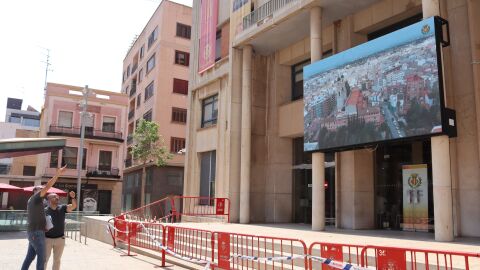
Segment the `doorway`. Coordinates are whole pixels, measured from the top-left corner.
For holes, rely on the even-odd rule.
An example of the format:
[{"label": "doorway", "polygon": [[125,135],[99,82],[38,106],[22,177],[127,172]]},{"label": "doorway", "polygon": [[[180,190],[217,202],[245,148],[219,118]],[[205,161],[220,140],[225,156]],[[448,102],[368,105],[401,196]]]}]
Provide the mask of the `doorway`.
[{"label": "doorway", "polygon": [[[395,230],[420,231],[428,231],[433,232],[434,217],[433,214],[433,195],[431,155],[431,145],[429,140],[424,140],[414,142],[394,144],[379,146],[375,152],[375,198],[376,228],[380,229]],[[407,173],[410,168],[419,168],[424,170],[424,176],[420,177],[415,173],[415,177],[411,179],[411,174]],[[425,190],[420,190],[418,184],[422,184]],[[422,207],[423,211],[417,211]]]},{"label": "doorway", "polygon": [[100,214],[110,214],[111,212],[111,203],[112,191],[110,190],[98,190],[98,207],[97,212],[98,210]]}]

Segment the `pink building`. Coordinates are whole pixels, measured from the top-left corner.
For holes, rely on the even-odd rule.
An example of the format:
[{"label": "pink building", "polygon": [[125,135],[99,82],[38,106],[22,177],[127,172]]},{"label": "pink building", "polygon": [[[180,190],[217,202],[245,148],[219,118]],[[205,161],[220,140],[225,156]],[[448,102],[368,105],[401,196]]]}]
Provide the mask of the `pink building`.
[{"label": "pink building", "polygon": [[[192,11],[191,7],[164,0],[160,4],[129,50],[123,62],[123,70],[122,93],[128,94],[129,100],[127,124],[127,138],[125,150],[126,160],[125,164],[123,198],[123,209],[131,209],[171,194],[182,194],[183,188],[183,176],[184,156],[177,153],[185,148],[189,70],[190,58]],[[147,163],[145,190],[141,190],[141,181],[142,165],[135,162],[129,153],[133,142],[132,136],[140,119],[156,122],[159,126],[159,133],[163,137],[165,145],[174,154],[174,158],[164,167],[160,168]]]},{"label": "pink building", "polygon": [[[121,198],[123,161],[125,157],[124,142],[127,128],[125,118],[127,114],[128,97],[124,94],[101,90],[92,89],[92,93],[88,98],[88,104],[85,131],[84,153],[82,169],[82,203],[85,202],[84,210],[95,210],[101,213],[119,213],[121,209]],[[48,83],[44,107],[41,117],[40,130],[40,137],[62,137],[67,138],[67,146],[61,151],[44,154],[37,161],[37,175],[42,177],[42,181],[46,181],[53,175],[60,166],[67,165],[66,173],[60,178],[55,187],[65,190],[76,190],[78,148],[80,144],[80,128],[81,124],[80,117],[81,108],[79,104],[82,99],[81,87],[51,83]]]}]

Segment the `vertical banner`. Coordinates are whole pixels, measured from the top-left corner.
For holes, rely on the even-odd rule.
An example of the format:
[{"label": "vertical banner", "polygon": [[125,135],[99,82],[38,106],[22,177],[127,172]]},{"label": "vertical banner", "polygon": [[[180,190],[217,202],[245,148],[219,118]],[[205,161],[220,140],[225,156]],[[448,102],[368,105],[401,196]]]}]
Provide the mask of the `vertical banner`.
[{"label": "vertical banner", "polygon": [[199,55],[199,68],[198,66],[199,73],[202,73],[213,66],[215,62],[216,31],[217,27],[218,19],[218,0],[201,0],[200,25]]},{"label": "vertical banner", "polygon": [[221,269],[230,269],[230,234],[226,233],[217,233],[218,249],[218,267]]},{"label": "vertical banner", "polygon": [[225,213],[225,199],[223,198],[216,198],[216,215],[224,215]]},{"label": "vertical banner", "polygon": [[385,248],[383,249],[377,249],[376,252],[377,262],[377,266],[376,264],[377,269],[394,270],[407,270],[407,265],[405,251],[401,249],[390,248]]},{"label": "vertical banner", "polygon": [[419,164],[417,165],[408,165],[402,166],[403,188],[403,230],[414,231],[428,231],[428,166],[425,164]]}]

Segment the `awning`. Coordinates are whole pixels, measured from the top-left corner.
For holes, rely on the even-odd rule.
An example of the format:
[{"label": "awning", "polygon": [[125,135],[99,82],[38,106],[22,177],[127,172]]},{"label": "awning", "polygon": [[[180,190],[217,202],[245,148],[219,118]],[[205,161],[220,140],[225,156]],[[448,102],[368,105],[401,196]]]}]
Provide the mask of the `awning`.
[{"label": "awning", "polygon": [[50,152],[61,149],[66,146],[66,139],[52,138],[13,138],[11,139],[6,139],[0,140],[0,158],[7,158],[45,153]]}]

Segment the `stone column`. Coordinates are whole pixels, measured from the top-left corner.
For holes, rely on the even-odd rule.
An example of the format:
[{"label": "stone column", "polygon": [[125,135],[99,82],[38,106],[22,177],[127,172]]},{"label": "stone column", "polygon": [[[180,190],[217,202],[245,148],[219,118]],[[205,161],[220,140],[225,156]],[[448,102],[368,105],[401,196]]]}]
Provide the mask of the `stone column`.
[{"label": "stone column", "polygon": [[[454,241],[453,215],[452,182],[450,162],[450,149],[448,136],[439,136],[431,138],[432,158],[433,195],[434,213],[435,239],[438,241]],[[422,0],[422,9],[424,18],[440,15],[440,9],[439,0]]]},{"label": "stone column", "polygon": [[240,223],[245,224],[250,222],[250,183],[251,161],[251,105],[252,91],[251,87],[252,75],[252,46],[248,45],[243,48],[242,71],[242,103],[241,110],[242,114],[241,127],[241,157],[240,180]]},{"label": "stone column", "polygon": [[312,230],[321,231],[325,229],[325,189],[324,185],[325,179],[325,158],[324,153],[317,152],[312,154]]},{"label": "stone column", "polygon": [[435,236],[435,240],[440,241],[453,241],[454,239],[453,217],[452,184],[450,162],[450,154],[449,139],[447,135],[432,137],[431,141],[432,153],[432,165],[433,187],[434,213],[435,221],[434,220]]},{"label": "stone column", "polygon": [[[325,189],[324,185],[325,179],[325,160],[324,153],[318,153],[312,153],[312,230],[320,231],[325,229]],[[310,12],[310,30],[311,52],[311,63],[316,62],[322,58],[322,11],[320,6],[314,6]]]}]

